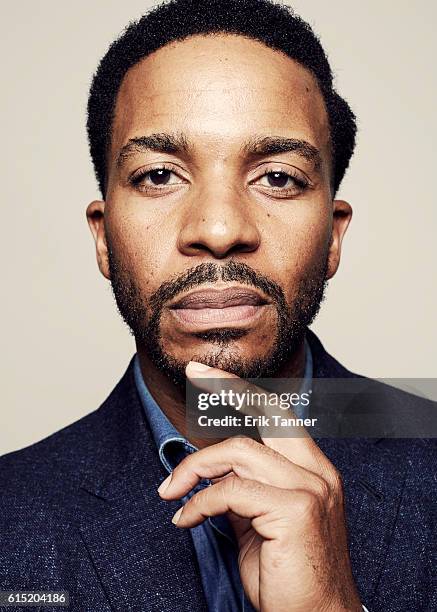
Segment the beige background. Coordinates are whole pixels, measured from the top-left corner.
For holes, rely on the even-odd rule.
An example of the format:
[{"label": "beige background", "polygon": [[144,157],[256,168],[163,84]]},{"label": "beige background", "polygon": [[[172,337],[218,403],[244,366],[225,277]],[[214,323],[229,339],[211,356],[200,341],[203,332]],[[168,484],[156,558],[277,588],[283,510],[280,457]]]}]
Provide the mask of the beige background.
[{"label": "beige background", "polygon": [[[91,75],[109,43],[128,21],[141,15],[152,3],[138,0],[74,0],[29,0],[15,3],[2,0],[0,7],[2,20],[1,175],[2,196],[1,271],[2,375],[0,453],[20,448],[44,437],[96,408],[120,377],[134,351],[133,340],[118,317],[107,282],[98,273],[91,236],[85,221],[85,205],[98,195],[88,155],[85,131],[85,107]],[[436,94],[435,70],[437,5],[434,1],[368,0],[359,3],[348,0],[296,0],[293,5],[320,35],[337,76],[337,86],[356,111],[360,125],[358,148],[340,195],[353,204],[355,215],[346,241],[341,269],[331,285],[325,305],[314,327],[329,350],[349,368],[374,377],[436,377],[435,347],[437,343],[435,316],[437,308],[436,275]]]}]

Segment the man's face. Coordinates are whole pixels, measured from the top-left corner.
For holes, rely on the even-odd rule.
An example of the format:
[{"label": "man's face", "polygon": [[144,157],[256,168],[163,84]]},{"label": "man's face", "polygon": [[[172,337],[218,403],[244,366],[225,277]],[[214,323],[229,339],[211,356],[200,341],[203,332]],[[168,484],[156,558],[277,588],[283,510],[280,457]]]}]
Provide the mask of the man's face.
[{"label": "man's face", "polygon": [[312,320],[322,299],[325,282],[338,268],[341,239],[351,216],[347,203],[332,200],[329,125],[323,99],[313,76],[296,62],[256,41],[233,35],[196,36],[160,49],[129,70],[121,85],[116,105],[108,167],[107,201],[91,203],[87,212],[96,241],[100,270],[111,280],[118,307],[139,343],[156,365],[177,383],[182,381],[186,364],[191,358],[244,376],[271,375],[289,358],[301,340],[306,325]]}]

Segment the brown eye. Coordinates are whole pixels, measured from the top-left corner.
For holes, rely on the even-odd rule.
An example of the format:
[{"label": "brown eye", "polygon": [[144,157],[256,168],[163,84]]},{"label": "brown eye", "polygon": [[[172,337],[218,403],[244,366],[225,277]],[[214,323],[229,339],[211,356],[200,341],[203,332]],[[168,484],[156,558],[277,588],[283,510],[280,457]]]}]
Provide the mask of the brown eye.
[{"label": "brown eye", "polygon": [[170,168],[162,167],[148,169],[141,169],[136,172],[130,177],[129,182],[134,188],[143,193],[153,193],[155,196],[158,192],[167,193],[168,189],[170,189],[177,185],[184,183],[184,181],[175,171]]},{"label": "brown eye", "polygon": [[279,169],[277,170],[273,169],[266,172],[258,179],[257,183],[266,190],[277,197],[291,197],[299,195],[307,189],[309,184],[307,180],[296,170],[291,170],[289,172]]},{"label": "brown eye", "polygon": [[290,177],[289,175],[283,172],[270,172],[266,174],[268,182],[271,187],[282,188],[286,186],[288,181]]},{"label": "brown eye", "polygon": [[172,172],[166,169],[157,169],[147,172],[150,182],[154,185],[165,185],[169,182]]}]

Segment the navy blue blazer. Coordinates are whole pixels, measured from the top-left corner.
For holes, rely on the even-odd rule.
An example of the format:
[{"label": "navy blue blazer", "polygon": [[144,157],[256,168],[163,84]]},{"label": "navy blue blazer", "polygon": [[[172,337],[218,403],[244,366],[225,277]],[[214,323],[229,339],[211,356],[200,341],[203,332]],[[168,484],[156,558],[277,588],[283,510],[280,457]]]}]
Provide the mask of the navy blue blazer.
[{"label": "navy blue blazer", "polygon": [[[189,531],[175,528],[170,519],[180,504],[161,501],[156,491],[166,474],[159,460],[136,390],[131,362],[121,380],[99,409],[38,443],[0,458],[0,590],[69,591],[71,611],[78,612],[199,612],[207,609],[195,553]],[[344,485],[352,567],[362,601],[371,612],[431,612],[437,610],[436,563],[436,447],[434,441],[418,439],[340,439],[324,438],[317,441],[322,450],[341,473]],[[343,367],[325,351],[317,338],[310,332],[308,338],[313,353],[314,377],[348,378],[356,376]]]}]

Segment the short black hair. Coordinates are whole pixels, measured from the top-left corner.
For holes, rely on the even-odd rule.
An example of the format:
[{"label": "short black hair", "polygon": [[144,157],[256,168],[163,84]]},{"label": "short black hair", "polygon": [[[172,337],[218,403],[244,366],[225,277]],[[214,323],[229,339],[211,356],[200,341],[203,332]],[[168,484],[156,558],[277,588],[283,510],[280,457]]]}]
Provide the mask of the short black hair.
[{"label": "short black hair", "polygon": [[92,81],[88,102],[87,128],[91,155],[97,179],[103,198],[106,194],[107,174],[107,155],[111,139],[111,131],[117,95],[123,79],[129,69],[142,59],[170,42],[182,40],[194,35],[225,33],[241,35],[261,42],[273,49],[281,51],[310,71],[315,76],[324,99],[329,119],[333,167],[332,176],[332,189],[336,192],[347,168],[355,146],[356,126],[355,117],[348,104],[334,89],[332,72],[326,55],[319,40],[309,25],[289,7],[267,0],[170,0],[155,7],[135,22],[130,23],[120,36],[111,45],[100,63]]}]

